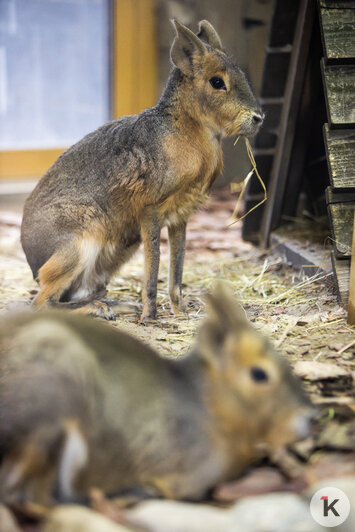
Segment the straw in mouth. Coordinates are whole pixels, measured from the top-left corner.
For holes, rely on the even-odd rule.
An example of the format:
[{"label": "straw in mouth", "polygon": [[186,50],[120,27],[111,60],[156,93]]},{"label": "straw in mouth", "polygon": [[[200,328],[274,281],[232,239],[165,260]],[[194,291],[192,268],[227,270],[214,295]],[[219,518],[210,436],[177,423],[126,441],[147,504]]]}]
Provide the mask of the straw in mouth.
[{"label": "straw in mouth", "polygon": [[[240,191],[235,208],[232,215],[233,222],[228,225],[228,227],[242,220],[261,205],[267,200],[267,191],[264,183],[257,169],[255,160],[253,155],[252,150],[249,139],[246,137],[244,137],[247,151],[249,159],[253,167],[246,177],[242,182],[237,184],[233,183],[231,185],[231,191],[233,192]],[[250,209],[244,214],[241,217],[237,218],[237,214],[239,209],[240,204],[244,196],[247,185],[254,172],[256,175],[263,189],[264,193],[264,198],[258,203]],[[236,145],[240,137],[238,137],[233,145]]]}]

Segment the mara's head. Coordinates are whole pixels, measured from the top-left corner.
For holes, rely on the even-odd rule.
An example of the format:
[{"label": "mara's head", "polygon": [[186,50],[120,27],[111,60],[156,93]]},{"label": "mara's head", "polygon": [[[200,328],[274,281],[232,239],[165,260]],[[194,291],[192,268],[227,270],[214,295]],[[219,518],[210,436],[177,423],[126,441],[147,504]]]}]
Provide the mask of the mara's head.
[{"label": "mara's head", "polygon": [[189,111],[211,128],[223,136],[241,135],[246,136],[252,136],[256,134],[262,123],[264,116],[262,111],[243,72],[224,51],[220,38],[211,24],[204,20],[199,23],[199,29],[197,36],[185,26],[174,20],[173,22],[176,32],[176,36],[171,48],[171,60],[181,75],[181,89],[184,94]]},{"label": "mara's head", "polygon": [[232,291],[220,282],[207,297],[208,314],[199,332],[197,343],[197,350],[203,361],[207,385],[207,397],[216,413],[221,416],[228,430],[237,432],[242,439],[243,434],[254,443],[259,446],[263,444],[270,448],[276,448],[304,438],[308,435],[314,410],[304,392],[299,381],[293,374],[289,365],[282,355],[277,353],[267,338],[256,330],[248,321],[243,310],[233,296]]}]

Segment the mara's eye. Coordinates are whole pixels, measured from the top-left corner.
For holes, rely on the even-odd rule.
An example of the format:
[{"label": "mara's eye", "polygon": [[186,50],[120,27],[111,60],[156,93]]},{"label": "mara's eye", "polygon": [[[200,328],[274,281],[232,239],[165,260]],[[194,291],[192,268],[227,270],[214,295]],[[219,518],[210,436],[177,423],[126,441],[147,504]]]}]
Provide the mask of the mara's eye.
[{"label": "mara's eye", "polygon": [[213,76],[209,81],[212,87],[217,90],[226,90],[226,86],[222,78],[218,77],[219,76]]},{"label": "mara's eye", "polygon": [[268,376],[264,369],[263,369],[259,367],[252,367],[250,371],[251,376],[254,381],[257,382],[265,382],[268,380]]}]

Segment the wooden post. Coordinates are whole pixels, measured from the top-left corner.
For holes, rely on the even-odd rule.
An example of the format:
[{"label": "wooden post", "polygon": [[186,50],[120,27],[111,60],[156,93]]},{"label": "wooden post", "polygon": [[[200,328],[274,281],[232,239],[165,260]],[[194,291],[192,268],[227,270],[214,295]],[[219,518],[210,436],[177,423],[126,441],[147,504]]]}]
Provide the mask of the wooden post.
[{"label": "wooden post", "polygon": [[156,101],[157,55],[155,33],[155,0],[114,0],[113,5],[114,9],[113,38],[113,117],[117,118],[123,115],[140,113],[144,108],[155,105]]},{"label": "wooden post", "polygon": [[355,212],[354,217],[353,236],[352,240],[351,261],[350,273],[349,286],[349,292],[348,315],[348,323],[355,326]]}]

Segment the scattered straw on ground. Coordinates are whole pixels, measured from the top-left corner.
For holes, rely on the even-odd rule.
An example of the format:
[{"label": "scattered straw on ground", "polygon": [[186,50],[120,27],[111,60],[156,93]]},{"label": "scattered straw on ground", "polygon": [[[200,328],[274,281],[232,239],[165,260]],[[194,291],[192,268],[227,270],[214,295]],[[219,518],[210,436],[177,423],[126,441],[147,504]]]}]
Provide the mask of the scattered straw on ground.
[{"label": "scattered straw on ground", "polygon": [[[159,317],[156,326],[143,326],[139,321],[143,267],[143,255],[142,250],[111,280],[108,293],[123,302],[132,304],[132,311],[117,317],[117,321],[114,325],[133,332],[143,340],[154,344],[161,352],[177,356],[188,349],[198,325],[204,313],[203,295],[212,285],[216,279],[223,279],[229,283],[244,306],[249,317],[257,326],[274,339],[290,359],[323,360],[352,365],[353,346],[340,353],[342,348],[354,339],[354,329],[347,325],[345,312],[337,303],[331,276],[319,273],[310,278],[288,266],[282,258],[272,252],[266,252],[242,241],[240,233],[240,224],[227,227],[233,210],[234,199],[212,200],[208,208],[192,217],[188,227],[187,248],[184,272],[184,299],[186,310],[180,317],[171,316],[167,288],[168,249],[166,231],[162,235],[162,251],[158,290]],[[1,226],[0,309],[11,308],[15,302],[28,300],[30,291],[36,288],[19,243],[19,217],[3,216]]]},{"label": "scattered straw on ground", "polygon": [[[165,356],[177,357],[188,350],[204,312],[203,295],[218,278],[229,283],[256,327],[272,338],[279,351],[285,355],[302,378],[312,399],[321,409],[312,437],[295,445],[305,476],[313,482],[320,478],[348,475],[353,472],[354,456],[354,422],[355,402],[353,381],[355,374],[355,329],[346,323],[346,312],[338,305],[331,275],[320,272],[308,279],[302,271],[296,271],[272,250],[264,251],[242,241],[239,223],[227,228],[235,202],[228,191],[223,200],[211,200],[209,208],[196,214],[188,224],[187,247],[184,275],[184,300],[187,310],[179,317],[171,316],[167,291],[168,249],[166,231],[162,233],[161,264],[158,288],[158,319],[156,325],[143,325],[138,322],[141,309],[141,284],[143,272],[143,255],[142,250],[113,278],[109,287],[109,295],[127,304],[130,310],[119,316],[113,326],[125,329],[156,348]],[[19,243],[20,221],[18,216],[10,213],[0,215],[0,311],[19,308],[21,302],[28,303],[30,292],[37,289]]]}]

